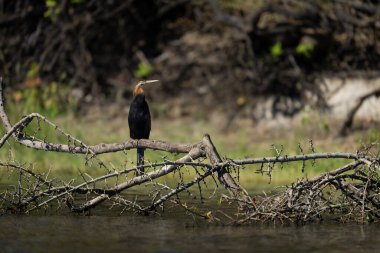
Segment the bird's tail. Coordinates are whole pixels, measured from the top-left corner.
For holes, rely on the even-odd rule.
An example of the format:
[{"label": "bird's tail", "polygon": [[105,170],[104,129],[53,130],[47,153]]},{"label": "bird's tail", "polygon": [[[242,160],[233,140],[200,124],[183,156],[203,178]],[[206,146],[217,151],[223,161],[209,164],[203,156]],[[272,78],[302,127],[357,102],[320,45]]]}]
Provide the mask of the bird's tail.
[{"label": "bird's tail", "polygon": [[[137,165],[140,166],[144,165],[144,150],[146,149],[142,148],[137,148]],[[140,168],[137,173],[137,175],[140,175],[144,173],[144,168]]]}]

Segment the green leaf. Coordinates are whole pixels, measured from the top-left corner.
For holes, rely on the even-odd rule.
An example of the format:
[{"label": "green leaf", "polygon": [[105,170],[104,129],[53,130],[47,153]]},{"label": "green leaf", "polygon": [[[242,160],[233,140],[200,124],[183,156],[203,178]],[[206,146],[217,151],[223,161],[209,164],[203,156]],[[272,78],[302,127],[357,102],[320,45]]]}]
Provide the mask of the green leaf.
[{"label": "green leaf", "polygon": [[32,62],[28,70],[27,74],[27,78],[32,78],[38,76],[40,66],[39,65],[37,62]]},{"label": "green leaf", "polygon": [[45,3],[46,7],[52,8],[56,6],[57,4],[58,3],[54,0],[45,0]]},{"label": "green leaf", "polygon": [[152,65],[144,63],[140,62],[136,70],[134,72],[135,77],[142,78],[144,78],[148,76],[152,73],[154,69]]},{"label": "green leaf", "polygon": [[314,45],[309,43],[300,43],[296,48],[296,52],[297,54],[305,56],[306,58],[310,58],[311,57],[314,50]]},{"label": "green leaf", "polygon": [[282,55],[283,53],[282,43],[281,42],[277,42],[270,48],[270,52],[272,56],[276,58]]}]

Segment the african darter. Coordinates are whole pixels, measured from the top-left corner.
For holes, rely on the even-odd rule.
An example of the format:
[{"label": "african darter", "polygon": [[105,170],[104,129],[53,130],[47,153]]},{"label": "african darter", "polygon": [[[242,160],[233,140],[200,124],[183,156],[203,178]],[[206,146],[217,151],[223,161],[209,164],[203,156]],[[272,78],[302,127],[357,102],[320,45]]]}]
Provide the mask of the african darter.
[{"label": "african darter", "polygon": [[[133,91],[133,100],[130,107],[128,118],[129,127],[130,131],[130,137],[133,139],[148,139],[150,134],[151,128],[151,119],[150,114],[149,107],[145,99],[144,91],[142,88],[143,84],[152,83],[158,82],[158,80],[147,80],[145,81],[139,81],[136,85]],[[137,165],[139,166],[144,164],[144,148],[137,147]],[[143,169],[140,169],[137,174],[143,173]]]}]

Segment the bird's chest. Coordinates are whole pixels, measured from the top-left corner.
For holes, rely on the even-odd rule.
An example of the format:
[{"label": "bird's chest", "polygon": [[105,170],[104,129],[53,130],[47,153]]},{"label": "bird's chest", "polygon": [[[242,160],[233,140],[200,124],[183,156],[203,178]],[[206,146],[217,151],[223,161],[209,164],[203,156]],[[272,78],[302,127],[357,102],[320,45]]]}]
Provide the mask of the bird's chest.
[{"label": "bird's chest", "polygon": [[148,105],[145,101],[134,100],[132,103],[129,111],[128,120],[130,131],[130,137],[134,139],[148,139],[149,137],[151,126],[150,118],[150,114]]},{"label": "bird's chest", "polygon": [[129,113],[129,121],[131,121],[135,124],[143,124],[150,120],[150,113],[149,108],[145,100],[143,101],[133,101],[133,103],[131,105]]}]

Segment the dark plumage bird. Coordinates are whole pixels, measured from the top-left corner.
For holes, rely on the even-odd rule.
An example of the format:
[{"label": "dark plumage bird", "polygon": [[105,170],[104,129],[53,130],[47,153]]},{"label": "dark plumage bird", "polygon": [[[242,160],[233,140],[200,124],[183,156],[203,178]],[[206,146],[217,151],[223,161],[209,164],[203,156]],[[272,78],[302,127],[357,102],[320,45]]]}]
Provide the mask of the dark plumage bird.
[{"label": "dark plumage bird", "polygon": [[[133,100],[130,107],[128,118],[129,127],[130,131],[130,137],[133,139],[148,139],[150,134],[151,128],[151,118],[148,104],[145,99],[144,91],[142,88],[143,84],[152,83],[158,82],[158,80],[147,80],[145,81],[141,81],[137,83],[133,91]],[[137,165],[144,165],[144,148],[139,148],[138,146],[137,151]],[[138,174],[143,173],[143,169],[141,169]]]}]

